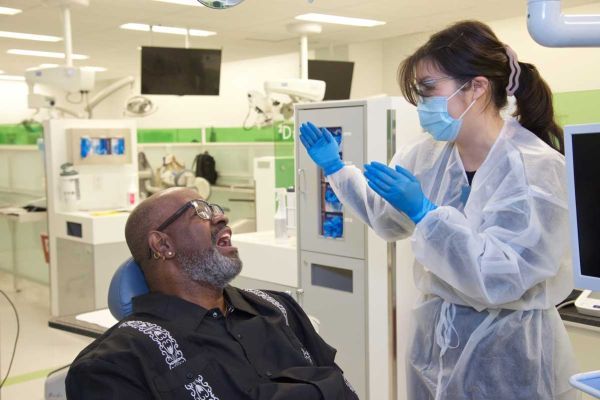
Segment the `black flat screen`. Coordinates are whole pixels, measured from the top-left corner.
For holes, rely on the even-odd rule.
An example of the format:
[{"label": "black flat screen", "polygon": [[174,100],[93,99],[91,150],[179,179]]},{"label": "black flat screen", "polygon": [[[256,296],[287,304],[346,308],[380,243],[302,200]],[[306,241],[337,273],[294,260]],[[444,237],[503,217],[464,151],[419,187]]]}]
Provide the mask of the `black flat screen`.
[{"label": "black flat screen", "polygon": [[221,50],[203,49],[170,48],[162,47],[142,47],[141,76],[141,93],[159,95],[219,95],[220,82]]},{"label": "black flat screen", "polygon": [[308,78],[311,79],[326,81],[326,88],[324,100],[343,100],[350,99],[354,62],[338,61],[309,60],[308,65]]},{"label": "black flat screen", "polygon": [[600,157],[600,132],[598,133],[572,135],[573,161],[576,206],[581,274],[592,277],[600,278]]}]

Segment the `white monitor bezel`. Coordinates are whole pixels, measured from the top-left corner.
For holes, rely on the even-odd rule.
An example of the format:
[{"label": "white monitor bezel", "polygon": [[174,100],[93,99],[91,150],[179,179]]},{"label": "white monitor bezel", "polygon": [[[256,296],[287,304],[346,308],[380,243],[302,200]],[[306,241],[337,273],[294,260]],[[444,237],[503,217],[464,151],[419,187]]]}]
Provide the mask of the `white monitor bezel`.
[{"label": "white monitor bezel", "polygon": [[580,134],[596,134],[600,135],[600,124],[593,124],[571,125],[564,127],[565,141],[565,158],[567,170],[567,180],[570,228],[571,230],[570,235],[571,239],[573,270],[573,275],[575,287],[579,289],[585,289],[595,291],[600,291],[600,278],[593,277],[581,274],[581,268],[579,250],[578,223],[577,218],[576,198],[574,176],[573,159],[572,136]]}]

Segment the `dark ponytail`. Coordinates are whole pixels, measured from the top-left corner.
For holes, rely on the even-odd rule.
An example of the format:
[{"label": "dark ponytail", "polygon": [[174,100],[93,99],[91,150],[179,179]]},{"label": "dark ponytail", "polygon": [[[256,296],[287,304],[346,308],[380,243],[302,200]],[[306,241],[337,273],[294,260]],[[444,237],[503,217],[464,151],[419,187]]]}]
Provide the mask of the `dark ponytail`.
[{"label": "dark ponytail", "polygon": [[543,79],[534,65],[520,62],[521,74],[519,81],[519,87],[515,93],[517,109],[513,114],[522,126],[534,133],[547,144],[564,154],[564,146],[563,129],[554,121],[554,113],[552,99],[552,93],[548,85]]},{"label": "dark ponytail", "polygon": [[[465,82],[477,76],[484,76],[489,80],[491,87],[491,101],[499,111],[507,105],[507,88],[511,74],[510,60],[505,46],[496,36],[489,26],[477,21],[463,21],[455,24],[431,36],[429,40],[401,63],[398,72],[398,81],[404,97],[411,103],[416,105],[419,95],[416,83],[416,69],[421,61],[429,62],[442,71],[456,79]],[[563,130],[555,123],[551,91],[534,66],[526,63],[519,63],[521,70],[518,87],[515,93],[517,109],[513,115],[521,125],[532,132],[551,147],[562,153],[564,152]]]}]

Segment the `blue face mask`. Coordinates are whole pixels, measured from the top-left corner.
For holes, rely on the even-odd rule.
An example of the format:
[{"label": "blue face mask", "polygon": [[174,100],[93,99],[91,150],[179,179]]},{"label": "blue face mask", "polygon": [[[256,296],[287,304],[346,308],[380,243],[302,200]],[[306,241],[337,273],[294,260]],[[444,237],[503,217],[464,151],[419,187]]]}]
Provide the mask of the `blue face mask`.
[{"label": "blue face mask", "polygon": [[417,111],[419,116],[420,124],[424,130],[431,134],[435,140],[442,141],[455,141],[458,135],[462,124],[462,119],[467,112],[474,104],[477,99],[475,99],[459,117],[458,119],[453,118],[448,112],[448,101],[458,93],[468,82],[466,82],[448,97],[440,96],[425,97],[417,104]]}]

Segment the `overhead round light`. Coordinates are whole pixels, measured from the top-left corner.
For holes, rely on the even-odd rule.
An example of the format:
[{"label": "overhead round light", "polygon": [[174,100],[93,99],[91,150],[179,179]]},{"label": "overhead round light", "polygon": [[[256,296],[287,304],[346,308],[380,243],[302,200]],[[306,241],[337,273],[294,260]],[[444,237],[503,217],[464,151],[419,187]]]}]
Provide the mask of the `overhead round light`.
[{"label": "overhead round light", "polygon": [[244,0],[199,0],[197,1],[207,7],[215,9],[225,9],[230,8],[239,4]]}]

